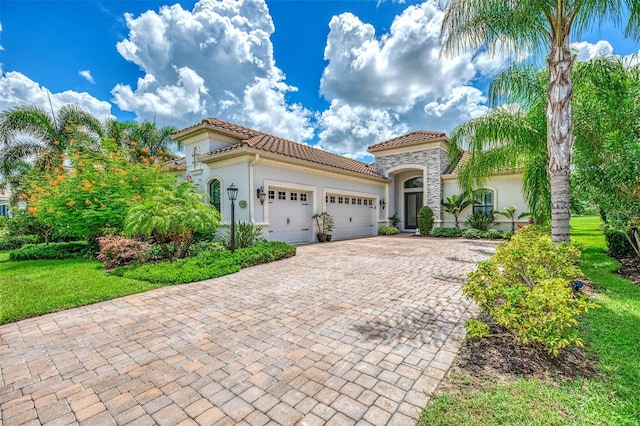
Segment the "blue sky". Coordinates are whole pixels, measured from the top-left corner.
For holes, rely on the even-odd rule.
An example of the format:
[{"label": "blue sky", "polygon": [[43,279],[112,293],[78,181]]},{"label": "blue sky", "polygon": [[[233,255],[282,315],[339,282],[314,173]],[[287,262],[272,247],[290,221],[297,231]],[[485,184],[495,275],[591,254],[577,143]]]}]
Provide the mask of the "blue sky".
[{"label": "blue sky", "polygon": [[[442,13],[442,1],[379,1],[211,0],[171,2],[147,1],[0,1],[0,110],[27,103],[48,108],[48,90],[55,108],[67,103],[78,103],[102,119],[112,115],[120,119],[156,119],[159,124],[184,127],[215,116],[353,157],[367,159],[366,146],[416,129],[451,131],[457,124],[486,112],[486,84],[490,78],[506,66],[506,61],[475,52],[441,61],[437,39]],[[639,52],[640,43],[625,39],[613,25],[606,24],[574,41],[581,59],[600,53],[614,53],[623,56]]]}]

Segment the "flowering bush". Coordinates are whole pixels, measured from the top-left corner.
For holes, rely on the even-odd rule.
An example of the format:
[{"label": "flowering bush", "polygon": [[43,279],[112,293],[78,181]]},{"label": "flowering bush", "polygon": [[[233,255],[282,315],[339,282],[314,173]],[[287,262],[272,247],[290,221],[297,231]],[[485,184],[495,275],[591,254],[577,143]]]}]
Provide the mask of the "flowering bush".
[{"label": "flowering bush", "polygon": [[116,267],[144,263],[147,259],[147,255],[152,247],[152,245],[136,239],[110,235],[102,237],[98,239],[100,250],[97,257],[105,265],[105,269],[110,270]]}]

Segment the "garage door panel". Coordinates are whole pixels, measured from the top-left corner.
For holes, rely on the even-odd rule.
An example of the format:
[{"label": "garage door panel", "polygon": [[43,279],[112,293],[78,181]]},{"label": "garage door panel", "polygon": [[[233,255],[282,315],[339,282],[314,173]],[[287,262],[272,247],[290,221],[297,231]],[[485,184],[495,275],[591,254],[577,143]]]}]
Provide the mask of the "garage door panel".
[{"label": "garage door panel", "polygon": [[335,225],[333,233],[335,238],[343,238],[359,236],[373,235],[375,226],[375,211],[372,198],[354,197],[337,194],[329,194],[326,199],[327,211],[331,214],[335,221]]},{"label": "garage door panel", "polygon": [[274,188],[268,192],[269,214],[269,240],[276,241],[284,241],[290,243],[306,242],[310,241],[311,235],[312,215],[311,194],[307,192],[303,192],[281,188]]}]

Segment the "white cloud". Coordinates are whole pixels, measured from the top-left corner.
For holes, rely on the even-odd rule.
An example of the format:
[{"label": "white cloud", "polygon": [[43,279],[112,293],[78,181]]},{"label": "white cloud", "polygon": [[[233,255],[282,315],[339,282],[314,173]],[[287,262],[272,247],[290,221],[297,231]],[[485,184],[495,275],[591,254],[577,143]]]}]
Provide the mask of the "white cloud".
[{"label": "white cloud", "polygon": [[594,44],[585,41],[572,43],[570,45],[571,50],[576,54],[577,61],[587,61],[596,57],[601,56],[607,56],[613,53],[613,48],[609,42],[605,40],[601,40]]},{"label": "white cloud", "polygon": [[86,79],[89,83],[94,84],[95,84],[95,81],[92,75],[90,70],[81,70],[77,73],[79,73],[79,75]]},{"label": "white cloud", "polygon": [[[5,73],[0,66],[0,91],[3,95],[0,99],[0,111],[19,106],[28,105],[34,105],[42,108],[46,111],[50,111],[51,107],[49,101],[49,90],[30,79],[22,73],[13,71]],[[102,101],[92,96],[86,92],[77,92],[69,90],[50,94],[51,103],[56,111],[65,104],[74,104],[78,105],[95,116],[102,121],[111,117],[111,106],[108,102]]]},{"label": "white cloud", "polygon": [[348,12],[332,18],[324,56],[328,62],[321,80],[321,94],[331,102],[329,109],[323,112],[319,120],[321,146],[336,152],[348,152],[363,157],[367,146],[411,130],[418,129],[448,131],[469,118],[485,113],[485,98],[479,90],[471,86],[472,80],[479,76],[490,76],[505,68],[508,61],[502,57],[490,57],[485,53],[469,54],[441,58],[439,38],[443,12],[441,2],[437,0],[426,0],[423,4],[409,6],[395,18],[388,33],[376,37],[375,28]]},{"label": "white cloud", "polygon": [[300,105],[289,105],[284,97],[287,93],[298,89],[285,83],[285,76],[275,64],[270,36],[275,30],[265,0],[242,0],[222,2],[214,0],[200,0],[190,12],[179,5],[161,7],[159,11],[148,11],[135,18],[131,13],[124,16],[129,31],[128,37],[117,44],[117,50],[125,59],[139,66],[144,73],[134,89],[130,85],[118,84],[112,90],[115,102],[121,109],[135,112],[139,118],[150,118],[156,115],[159,122],[165,122],[180,126],[190,125],[200,121],[205,116],[217,116],[298,141],[307,140],[313,136],[313,129],[310,123],[311,113]]}]

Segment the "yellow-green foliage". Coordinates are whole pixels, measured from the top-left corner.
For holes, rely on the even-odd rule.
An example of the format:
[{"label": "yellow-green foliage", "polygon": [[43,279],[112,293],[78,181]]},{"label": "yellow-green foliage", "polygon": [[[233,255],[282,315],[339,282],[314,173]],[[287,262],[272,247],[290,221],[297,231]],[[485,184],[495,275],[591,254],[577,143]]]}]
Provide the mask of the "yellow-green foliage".
[{"label": "yellow-green foliage", "polygon": [[558,355],[560,348],[583,344],[576,328],[577,316],[596,306],[583,295],[575,293],[572,289],[572,283],[582,275],[578,267],[582,252],[576,245],[567,243],[553,244],[547,230],[539,227],[529,226],[515,233],[511,240],[500,245],[491,259],[479,263],[477,270],[468,275],[469,281],[463,288],[464,294],[472,299],[498,323],[510,330],[521,343],[543,343],[550,354]]},{"label": "yellow-green foliage", "polygon": [[465,322],[465,327],[467,331],[467,337],[471,339],[479,339],[488,336],[490,333],[489,326],[484,322],[478,319],[472,318]]}]

